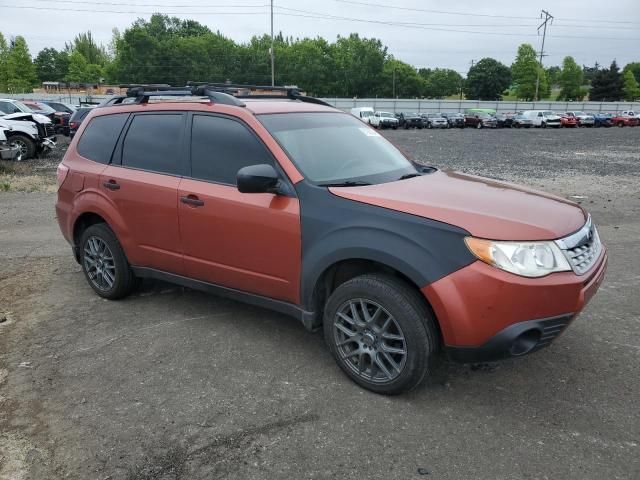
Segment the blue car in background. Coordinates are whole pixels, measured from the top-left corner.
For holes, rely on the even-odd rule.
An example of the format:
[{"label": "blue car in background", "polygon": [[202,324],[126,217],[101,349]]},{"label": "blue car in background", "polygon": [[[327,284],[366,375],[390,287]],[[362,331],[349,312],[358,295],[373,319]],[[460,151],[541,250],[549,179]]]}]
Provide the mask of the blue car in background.
[{"label": "blue car in background", "polygon": [[612,115],[613,114],[605,113],[595,113],[597,114],[593,114],[594,120],[594,127],[609,127],[613,126]]}]

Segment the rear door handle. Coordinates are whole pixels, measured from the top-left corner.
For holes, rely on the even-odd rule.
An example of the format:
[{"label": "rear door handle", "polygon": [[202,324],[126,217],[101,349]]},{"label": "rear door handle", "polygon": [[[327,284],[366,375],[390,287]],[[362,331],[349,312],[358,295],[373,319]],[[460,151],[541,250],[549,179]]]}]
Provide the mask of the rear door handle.
[{"label": "rear door handle", "polygon": [[116,181],[112,180],[107,181],[109,182],[104,182],[103,185],[106,188],[112,190],[116,190],[120,189],[120,186]]},{"label": "rear door handle", "polygon": [[181,202],[195,207],[204,206],[204,201],[199,199],[197,196],[193,195],[190,195],[186,196],[179,197]]}]

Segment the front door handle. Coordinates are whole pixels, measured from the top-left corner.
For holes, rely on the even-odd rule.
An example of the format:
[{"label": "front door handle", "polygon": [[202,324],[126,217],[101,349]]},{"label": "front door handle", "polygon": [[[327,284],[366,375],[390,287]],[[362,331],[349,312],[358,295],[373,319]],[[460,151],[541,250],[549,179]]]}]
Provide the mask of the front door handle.
[{"label": "front door handle", "polygon": [[199,199],[197,196],[193,195],[190,195],[186,196],[179,197],[181,202],[195,207],[204,206],[204,201]]},{"label": "front door handle", "polygon": [[103,186],[108,189],[112,190],[116,190],[120,189],[120,185],[114,180],[110,180],[108,181],[103,183]]}]

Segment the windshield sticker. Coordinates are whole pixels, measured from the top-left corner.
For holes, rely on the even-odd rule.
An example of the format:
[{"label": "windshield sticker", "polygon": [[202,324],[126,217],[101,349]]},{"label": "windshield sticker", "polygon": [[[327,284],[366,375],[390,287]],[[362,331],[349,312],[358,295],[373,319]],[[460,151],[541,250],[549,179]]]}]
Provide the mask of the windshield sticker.
[{"label": "windshield sticker", "polygon": [[370,128],[365,127],[361,127],[358,129],[366,135],[366,136],[373,137],[380,137],[380,134],[374,130]]}]

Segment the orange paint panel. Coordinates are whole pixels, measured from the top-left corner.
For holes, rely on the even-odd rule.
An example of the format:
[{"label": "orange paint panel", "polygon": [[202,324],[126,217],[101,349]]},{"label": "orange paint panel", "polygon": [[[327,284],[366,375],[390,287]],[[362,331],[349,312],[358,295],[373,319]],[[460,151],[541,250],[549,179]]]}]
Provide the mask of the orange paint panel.
[{"label": "orange paint panel", "polygon": [[478,261],[439,280],[425,287],[421,290],[432,306],[440,324],[445,343],[450,346],[479,346],[502,329],[514,323],[580,312],[593,295],[602,281],[608,261],[605,248],[596,266],[587,274],[579,276],[571,272],[559,272],[540,278],[525,278],[501,270]]}]

